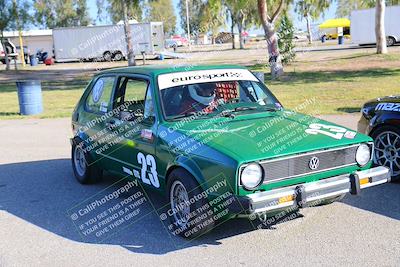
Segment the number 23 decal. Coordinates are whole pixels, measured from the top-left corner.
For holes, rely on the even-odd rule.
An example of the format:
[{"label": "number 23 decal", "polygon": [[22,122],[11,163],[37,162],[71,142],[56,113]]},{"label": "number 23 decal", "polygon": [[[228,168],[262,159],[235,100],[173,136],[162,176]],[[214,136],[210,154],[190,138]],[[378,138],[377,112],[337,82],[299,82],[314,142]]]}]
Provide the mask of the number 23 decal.
[{"label": "number 23 decal", "polygon": [[309,125],[309,128],[305,130],[306,133],[314,135],[321,134],[340,140],[344,137],[349,139],[353,139],[355,137],[356,133],[357,132],[349,131],[344,128],[336,126],[320,124],[318,123],[314,123]]},{"label": "number 23 decal", "polygon": [[[136,177],[141,179],[145,184],[152,185],[157,188],[161,187],[160,186],[160,185],[156,168],[156,162],[153,156],[149,154],[145,156],[143,153],[139,152],[137,156],[138,163],[142,165],[140,174],[139,176],[139,172],[134,172],[134,173]],[[147,171],[148,167],[150,168],[150,171],[147,176]]]}]

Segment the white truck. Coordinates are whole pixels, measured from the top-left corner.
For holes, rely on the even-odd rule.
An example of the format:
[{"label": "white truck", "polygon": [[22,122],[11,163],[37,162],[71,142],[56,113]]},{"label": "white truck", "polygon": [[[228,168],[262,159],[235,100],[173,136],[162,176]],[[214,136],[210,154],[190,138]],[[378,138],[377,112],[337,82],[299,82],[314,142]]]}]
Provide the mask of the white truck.
[{"label": "white truck", "polygon": [[[113,60],[123,60],[127,54],[127,47],[125,37],[124,25],[118,24],[117,25],[95,26],[76,27],[53,29],[53,38],[55,61],[65,61],[88,60],[93,59],[110,61]],[[164,35],[162,22],[150,22],[148,23],[138,23],[130,24],[131,30],[131,36],[135,55],[139,55],[143,54],[150,55],[155,55],[164,50]]]},{"label": "white truck", "polygon": [[[375,8],[370,9],[356,10],[351,12],[351,28],[350,30],[352,41],[355,44],[361,45],[370,44],[376,44],[375,25]],[[392,46],[396,44],[396,42],[400,42],[400,6],[387,6],[385,14],[385,29],[387,40],[387,45]]]}]

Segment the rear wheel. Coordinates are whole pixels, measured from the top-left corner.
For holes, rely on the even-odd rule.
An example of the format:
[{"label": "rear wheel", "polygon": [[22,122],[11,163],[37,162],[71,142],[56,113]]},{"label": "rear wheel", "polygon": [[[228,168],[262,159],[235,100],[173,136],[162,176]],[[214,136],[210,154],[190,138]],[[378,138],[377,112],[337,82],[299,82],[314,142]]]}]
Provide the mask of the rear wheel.
[{"label": "rear wheel", "polygon": [[371,135],[374,140],[374,144],[375,146],[373,158],[375,164],[385,166],[391,169],[391,176],[393,181],[400,179],[400,130],[392,126],[383,126],[374,131]]},{"label": "rear wheel", "polygon": [[387,38],[387,46],[394,46],[396,42],[395,38],[391,36],[390,36],[388,37]]},{"label": "rear wheel", "polygon": [[123,56],[121,52],[119,51],[118,51],[114,53],[113,56],[113,60],[117,61],[121,61],[123,58]]},{"label": "rear wheel", "polygon": [[205,197],[198,197],[202,195],[203,191],[191,174],[182,169],[175,169],[169,176],[167,186],[171,213],[169,213],[170,217],[171,227],[174,234],[179,235],[185,238],[193,238],[203,234],[209,231],[213,228],[215,222],[210,219],[210,209],[208,201]]},{"label": "rear wheel", "polygon": [[102,170],[96,166],[88,153],[84,150],[83,143],[80,139],[75,139],[72,146],[72,153],[71,157],[74,174],[77,180],[82,184],[88,184],[98,182],[102,177]]}]

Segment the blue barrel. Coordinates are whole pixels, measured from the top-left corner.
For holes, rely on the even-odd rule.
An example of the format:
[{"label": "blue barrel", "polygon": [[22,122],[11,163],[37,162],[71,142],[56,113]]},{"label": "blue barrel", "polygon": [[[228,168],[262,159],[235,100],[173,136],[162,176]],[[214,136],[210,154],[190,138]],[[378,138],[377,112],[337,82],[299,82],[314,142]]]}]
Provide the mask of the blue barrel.
[{"label": "blue barrel", "polygon": [[18,98],[19,102],[20,112],[21,115],[32,115],[41,113],[43,110],[42,101],[42,97],[41,82],[38,80],[30,80],[28,81],[17,81]]},{"label": "blue barrel", "polygon": [[165,58],[163,54],[159,54],[158,60],[159,59],[160,60],[164,60]]},{"label": "blue barrel", "polygon": [[338,36],[338,43],[339,45],[343,45],[344,43],[344,36]]},{"label": "blue barrel", "polygon": [[31,67],[32,66],[37,66],[38,64],[38,60],[35,55],[30,55],[29,58]]}]

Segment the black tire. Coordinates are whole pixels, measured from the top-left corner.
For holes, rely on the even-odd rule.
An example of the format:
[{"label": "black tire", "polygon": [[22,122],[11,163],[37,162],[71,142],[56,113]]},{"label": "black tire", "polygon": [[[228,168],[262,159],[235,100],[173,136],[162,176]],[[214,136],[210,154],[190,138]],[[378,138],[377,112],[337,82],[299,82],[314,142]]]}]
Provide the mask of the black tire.
[{"label": "black tire", "polygon": [[179,220],[185,216],[180,216],[180,212],[175,212],[169,213],[171,227],[167,227],[172,230],[173,234],[186,238],[194,238],[209,232],[214,227],[215,223],[211,218],[210,207],[206,198],[195,198],[203,193],[203,191],[193,176],[184,169],[179,168],[172,171],[168,177],[167,187],[168,191],[168,198],[170,205],[171,211],[178,210],[174,208],[173,199],[174,191],[178,188],[175,186],[183,186],[186,191],[188,196],[188,200],[197,200],[195,201],[190,201],[189,205],[184,207],[189,211],[189,219],[185,220]]},{"label": "black tire", "polygon": [[390,36],[388,37],[387,38],[387,45],[388,47],[393,46],[396,44],[396,39],[394,37]]},{"label": "black tire", "polygon": [[[92,184],[97,182],[101,180],[103,172],[99,167],[94,164],[89,154],[84,149],[83,143],[80,138],[76,138],[73,142],[71,152],[71,158],[73,170],[75,177],[79,183],[84,184]],[[83,153],[83,158],[77,158],[78,153]],[[83,167],[84,165],[84,169],[80,169]]]},{"label": "black tire", "polygon": [[[373,158],[375,165],[385,166],[391,169],[392,175],[391,177],[392,181],[400,181],[400,129],[392,126],[383,126],[374,130],[371,134],[371,136],[374,140],[374,144],[375,148]],[[388,134],[391,141],[392,139],[392,143],[390,146],[390,142],[388,142]],[[386,143],[382,140],[386,139]]]},{"label": "black tire", "polygon": [[119,51],[118,51],[114,53],[112,57],[112,60],[119,61],[123,60],[123,54]]},{"label": "black tire", "polygon": [[110,51],[107,51],[103,53],[103,60],[106,61],[111,61],[113,57]]}]

